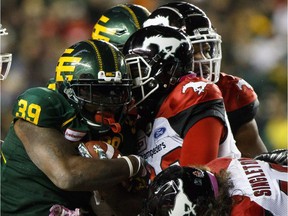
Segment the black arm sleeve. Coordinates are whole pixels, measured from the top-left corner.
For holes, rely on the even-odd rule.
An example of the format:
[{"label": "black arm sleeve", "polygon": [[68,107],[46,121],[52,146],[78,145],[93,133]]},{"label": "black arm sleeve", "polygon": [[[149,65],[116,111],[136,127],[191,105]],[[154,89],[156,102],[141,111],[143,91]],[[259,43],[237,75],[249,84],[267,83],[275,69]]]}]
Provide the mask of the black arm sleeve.
[{"label": "black arm sleeve", "polygon": [[232,131],[233,135],[235,135],[235,134],[240,127],[244,124],[252,120],[255,116],[258,110],[259,106],[259,102],[260,101],[256,100],[255,101],[243,107],[242,108],[232,112],[229,112],[227,113],[230,124]]}]

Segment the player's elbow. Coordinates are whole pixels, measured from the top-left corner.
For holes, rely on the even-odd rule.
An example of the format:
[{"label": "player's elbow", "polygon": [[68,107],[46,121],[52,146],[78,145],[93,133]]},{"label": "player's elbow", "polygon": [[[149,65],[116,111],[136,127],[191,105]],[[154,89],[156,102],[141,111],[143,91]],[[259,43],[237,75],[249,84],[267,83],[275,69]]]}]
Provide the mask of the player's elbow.
[{"label": "player's elbow", "polygon": [[71,170],[67,169],[62,169],[61,171],[57,172],[55,172],[53,176],[50,179],[57,187],[63,190],[71,191],[75,189],[77,181],[77,177],[73,173]]}]

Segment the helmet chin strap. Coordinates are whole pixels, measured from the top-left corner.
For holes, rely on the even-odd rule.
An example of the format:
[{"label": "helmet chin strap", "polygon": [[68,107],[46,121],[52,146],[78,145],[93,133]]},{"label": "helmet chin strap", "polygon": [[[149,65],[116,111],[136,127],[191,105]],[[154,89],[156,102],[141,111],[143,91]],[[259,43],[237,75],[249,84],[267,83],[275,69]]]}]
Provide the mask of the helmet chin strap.
[{"label": "helmet chin strap", "polygon": [[103,124],[109,125],[111,129],[114,133],[120,133],[122,128],[121,129],[121,125],[118,123],[116,123],[114,117],[109,117],[111,116],[107,117],[102,115],[102,113],[96,113],[95,116],[95,121],[98,122],[103,122]]}]

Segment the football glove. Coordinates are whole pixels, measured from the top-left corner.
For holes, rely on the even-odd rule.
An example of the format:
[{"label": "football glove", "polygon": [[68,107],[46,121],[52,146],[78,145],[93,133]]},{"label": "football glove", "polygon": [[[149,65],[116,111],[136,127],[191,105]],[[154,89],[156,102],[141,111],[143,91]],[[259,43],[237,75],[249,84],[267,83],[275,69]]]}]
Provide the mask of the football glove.
[{"label": "football glove", "polygon": [[260,160],[264,161],[278,164],[282,165],[286,165],[287,167],[288,155],[288,149],[277,149],[270,152],[264,153],[263,153],[255,157],[254,159]]}]

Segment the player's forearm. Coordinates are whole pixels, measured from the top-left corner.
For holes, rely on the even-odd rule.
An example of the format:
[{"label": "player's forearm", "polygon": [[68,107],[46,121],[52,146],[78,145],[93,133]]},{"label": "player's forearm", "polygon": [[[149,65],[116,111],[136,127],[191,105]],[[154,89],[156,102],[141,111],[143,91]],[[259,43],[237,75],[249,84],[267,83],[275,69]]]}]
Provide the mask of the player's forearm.
[{"label": "player's forearm", "polygon": [[84,191],[91,191],[101,189],[109,188],[126,180],[133,175],[137,174],[140,169],[141,165],[136,157],[132,156],[128,156],[131,163],[130,166],[124,158],[112,159],[103,159],[85,158],[78,156],[74,156],[66,163],[67,167],[63,168],[58,172],[54,172],[54,174],[60,173],[60,175],[54,177],[54,181],[51,179],[56,185],[62,189],[66,190],[77,191],[77,190]]}]

